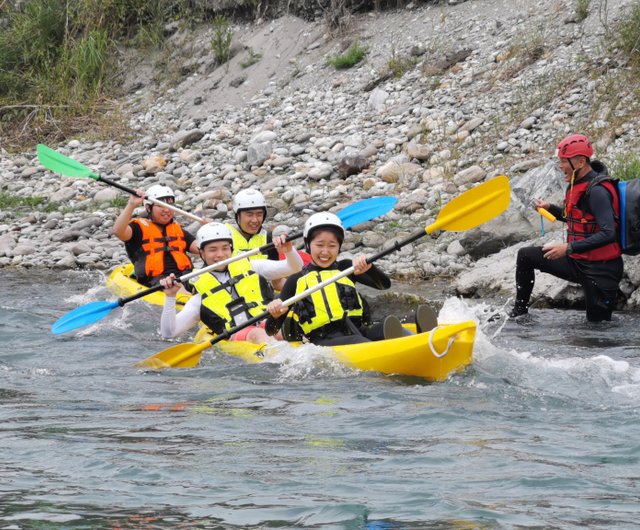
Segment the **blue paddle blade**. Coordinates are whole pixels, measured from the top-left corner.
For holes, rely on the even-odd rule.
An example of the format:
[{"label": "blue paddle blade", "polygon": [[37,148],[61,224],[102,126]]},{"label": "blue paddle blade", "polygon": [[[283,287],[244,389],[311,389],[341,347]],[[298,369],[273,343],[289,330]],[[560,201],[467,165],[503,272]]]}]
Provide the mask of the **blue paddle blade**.
[{"label": "blue paddle blade", "polygon": [[388,213],[394,207],[398,200],[396,197],[388,196],[374,197],[359,201],[351,205],[346,207],[337,213],[342,222],[345,229],[346,229]]},{"label": "blue paddle blade", "polygon": [[59,334],[85,326],[95,322],[103,318],[113,309],[120,306],[118,301],[111,302],[101,301],[97,301],[79,307],[65,314],[52,325],[51,332],[55,334]]}]

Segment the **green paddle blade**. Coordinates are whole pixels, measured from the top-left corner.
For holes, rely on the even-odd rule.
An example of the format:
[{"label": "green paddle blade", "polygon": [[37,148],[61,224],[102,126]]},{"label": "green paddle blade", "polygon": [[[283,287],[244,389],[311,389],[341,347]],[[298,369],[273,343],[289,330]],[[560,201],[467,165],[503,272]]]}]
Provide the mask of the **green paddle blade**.
[{"label": "green paddle blade", "polygon": [[46,168],[56,173],[67,176],[76,177],[89,177],[100,181],[100,177],[85,166],[74,160],[61,154],[42,144],[37,144],[37,157],[40,163]]}]

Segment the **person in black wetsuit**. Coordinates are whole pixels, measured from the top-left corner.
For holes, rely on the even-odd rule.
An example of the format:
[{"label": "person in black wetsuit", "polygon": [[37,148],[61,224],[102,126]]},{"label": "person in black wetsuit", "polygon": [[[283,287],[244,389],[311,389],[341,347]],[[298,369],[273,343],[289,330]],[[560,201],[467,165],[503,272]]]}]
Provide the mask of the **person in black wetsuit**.
[{"label": "person in black wetsuit", "polygon": [[618,286],[623,274],[623,265],[616,227],[619,220],[620,207],[616,187],[609,177],[606,166],[596,160],[591,160],[593,149],[588,137],[576,133],[563,139],[558,146],[560,165],[568,185],[563,207],[552,205],[540,199],[534,199],[536,209],[542,207],[567,224],[567,235],[566,242],[537,247],[527,247],[519,250],[516,265],[516,300],[510,316],[517,317],[528,313],[529,303],[534,284],[536,269],[566,280],[580,284],[584,289],[587,319],[591,322],[609,321],[615,308]]}]

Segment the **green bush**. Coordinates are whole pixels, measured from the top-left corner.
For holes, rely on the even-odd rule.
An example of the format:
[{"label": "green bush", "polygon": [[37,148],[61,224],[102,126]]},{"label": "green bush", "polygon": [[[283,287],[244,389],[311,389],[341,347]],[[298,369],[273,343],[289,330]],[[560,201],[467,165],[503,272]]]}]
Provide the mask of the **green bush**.
[{"label": "green bush", "polygon": [[337,69],[346,69],[352,67],[363,60],[368,50],[367,46],[362,46],[357,39],[347,50],[344,54],[333,56],[328,58],[326,61]]},{"label": "green bush", "polygon": [[36,208],[44,203],[44,199],[38,196],[28,197],[20,197],[4,192],[0,192],[0,209],[4,210],[9,209]]},{"label": "green bush", "polygon": [[621,21],[617,30],[617,34],[622,48],[636,66],[640,66],[640,0],[636,0],[631,6],[628,15]]},{"label": "green bush", "polygon": [[396,54],[394,49],[391,57],[387,63],[387,67],[389,71],[394,78],[401,78],[406,72],[411,70],[415,67],[417,63],[417,59],[415,57],[407,56],[400,56]]},{"label": "green bush", "polygon": [[[164,37],[163,30],[165,22],[180,15],[180,10],[187,6],[187,0],[35,0],[4,3],[0,0],[4,20],[0,35],[0,137],[12,138],[5,145],[19,146],[21,136],[25,144],[47,139],[52,134],[57,140],[64,136],[63,128],[73,123],[95,123],[98,116],[104,116],[104,101],[112,98],[117,88],[115,82],[115,42],[159,45]],[[75,119],[80,118],[92,117],[87,120]]]},{"label": "green bush", "polygon": [[622,181],[628,181],[636,178],[640,178],[640,157],[629,153],[628,155],[620,156],[616,158],[608,165],[612,176],[613,177]]},{"label": "green bush", "polygon": [[576,20],[579,22],[583,22],[587,18],[589,14],[590,0],[577,0],[575,11],[576,15]]},{"label": "green bush", "polygon": [[242,68],[247,68],[260,61],[262,54],[254,52],[255,51],[249,48],[247,57],[239,63]]},{"label": "green bush", "polygon": [[216,60],[219,64],[223,64],[230,60],[231,54],[231,45],[233,37],[233,32],[231,29],[229,20],[223,16],[216,16],[213,21],[213,36],[211,40],[211,44]]}]

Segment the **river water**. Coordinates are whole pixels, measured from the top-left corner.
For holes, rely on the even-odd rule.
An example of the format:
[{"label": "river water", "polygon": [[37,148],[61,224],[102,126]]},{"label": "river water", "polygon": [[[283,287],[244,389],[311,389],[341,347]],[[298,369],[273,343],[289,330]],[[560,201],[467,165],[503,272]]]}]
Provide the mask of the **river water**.
[{"label": "river water", "polygon": [[287,352],[278,364],[245,365],[241,360],[208,351],[198,369],[145,372],[133,367],[133,363],[170,346],[156,335],[159,310],[138,302],[114,310],[110,316],[84,330],[59,336],[49,334],[49,325],[65,312],[92,300],[114,300],[98,273],[28,273],[4,270],[0,318],[0,529],[307,528],[348,529],[640,528],[640,314],[618,313],[612,326],[587,325],[580,311],[538,310],[528,325],[488,317],[501,305],[445,298],[441,317],[450,322],[475,318],[480,326],[471,367],[440,384],[348,370],[319,353]]}]

